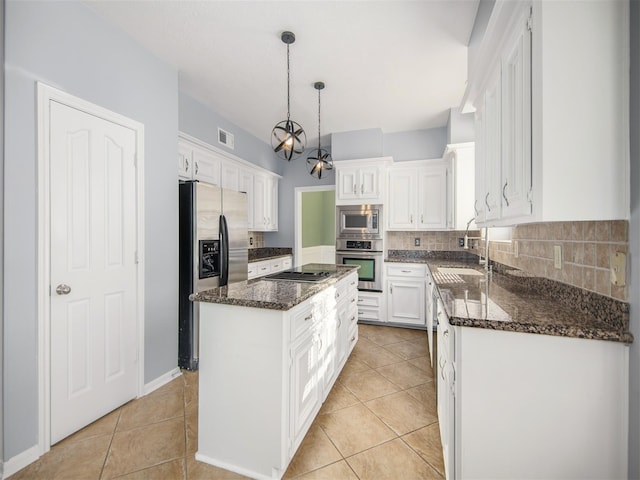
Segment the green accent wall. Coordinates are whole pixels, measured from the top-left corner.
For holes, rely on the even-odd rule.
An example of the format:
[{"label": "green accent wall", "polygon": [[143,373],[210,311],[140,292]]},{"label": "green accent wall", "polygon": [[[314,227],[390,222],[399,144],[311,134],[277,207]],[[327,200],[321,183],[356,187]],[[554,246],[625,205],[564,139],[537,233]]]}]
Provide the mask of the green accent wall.
[{"label": "green accent wall", "polygon": [[324,245],[335,245],[335,192],[332,190],[329,191],[311,192],[302,192],[302,248]]}]

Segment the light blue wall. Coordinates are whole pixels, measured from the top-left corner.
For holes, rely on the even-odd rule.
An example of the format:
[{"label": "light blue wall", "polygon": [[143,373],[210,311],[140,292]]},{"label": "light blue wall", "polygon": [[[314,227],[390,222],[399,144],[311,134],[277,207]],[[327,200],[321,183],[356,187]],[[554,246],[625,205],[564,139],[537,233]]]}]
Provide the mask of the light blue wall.
[{"label": "light blue wall", "polygon": [[283,165],[282,178],[279,183],[279,228],[278,232],[270,232],[264,234],[265,242],[265,246],[270,247],[294,247],[295,235],[295,188],[304,186],[335,185],[335,175],[333,170],[328,175],[319,180],[315,177],[310,176],[307,169],[306,159],[311,150],[307,150],[304,155],[290,162],[279,160]]},{"label": "light blue wall", "polygon": [[395,161],[402,161],[437,158],[442,156],[447,143],[447,127],[390,133],[383,133],[378,129],[334,133],[330,136],[332,143],[331,147],[334,160],[342,160],[372,158],[386,156],[392,156]]},{"label": "light blue wall", "polygon": [[640,259],[640,137],[637,133],[640,129],[640,3],[632,1],[630,5],[630,46],[631,58],[630,99],[630,133],[631,163],[630,178],[631,192],[629,242],[630,274],[629,296],[630,304],[630,327],[635,339],[634,343],[630,346],[630,378],[629,401],[630,416],[629,425],[629,471],[628,478],[633,479],[640,478],[640,415]]},{"label": "light blue wall", "polygon": [[373,158],[383,156],[383,136],[382,129],[372,129],[353,131],[331,133],[331,148],[334,161],[354,159]]},{"label": "light blue wall", "polygon": [[[261,140],[224,118],[214,111],[184,93],[180,92],[179,97],[179,127],[181,131],[212,145],[275,173],[282,173],[284,165],[274,154],[270,145],[266,143],[270,132],[265,132],[265,140]],[[233,134],[235,147],[233,151],[218,142],[217,133],[219,127]]]},{"label": "light blue wall", "polygon": [[38,412],[36,264],[37,260],[36,81],[40,81],[143,123],[145,127],[145,308],[145,383],[173,370],[177,363],[177,207],[176,159],[178,122],[178,87],[177,72],[150,54],[118,29],[109,25],[80,2],[8,1],[6,5],[6,42],[5,115],[10,121],[5,124],[5,203],[11,206],[4,211],[5,251],[4,282],[4,382],[4,459],[8,460],[36,444],[38,440]]},{"label": "light blue wall", "polygon": [[447,143],[447,131],[446,127],[421,130],[402,132],[388,133],[384,134],[384,141],[383,156],[393,156],[394,162],[438,158],[442,157]]}]

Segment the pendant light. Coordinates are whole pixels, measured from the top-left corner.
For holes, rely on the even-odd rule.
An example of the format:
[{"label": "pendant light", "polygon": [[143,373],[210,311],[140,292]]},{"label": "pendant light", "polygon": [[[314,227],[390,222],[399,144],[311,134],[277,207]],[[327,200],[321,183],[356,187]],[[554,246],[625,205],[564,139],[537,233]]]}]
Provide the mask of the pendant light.
[{"label": "pendant light", "polygon": [[320,96],[320,92],[326,85],[322,82],[316,82],[314,86],[318,91],[318,148],[312,151],[307,159],[307,163],[311,176],[315,176],[319,179],[321,179],[324,171],[329,171],[333,169],[333,161],[330,154],[327,150],[321,148],[320,131],[321,133]]},{"label": "pendant light", "polygon": [[295,36],[292,32],[286,31],[281,34],[281,39],[287,46],[287,119],[280,122],[273,128],[271,138],[271,144],[273,149],[277,156],[285,160],[290,161],[304,152],[306,141],[306,135],[302,127],[296,122],[290,119],[290,76],[289,45],[295,42]]}]

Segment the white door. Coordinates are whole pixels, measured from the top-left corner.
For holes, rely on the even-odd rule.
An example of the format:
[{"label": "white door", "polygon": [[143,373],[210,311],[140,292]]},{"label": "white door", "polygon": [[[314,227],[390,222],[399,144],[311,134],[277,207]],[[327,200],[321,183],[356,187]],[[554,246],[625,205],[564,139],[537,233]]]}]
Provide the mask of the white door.
[{"label": "white door", "polygon": [[417,178],[415,169],[392,169],[389,173],[389,229],[400,230],[415,230],[416,226],[415,219],[415,211]]},{"label": "white door", "polygon": [[136,134],[134,130],[52,101],[50,112],[50,241],[51,381],[51,444],[55,443],[136,396],[137,390],[137,363],[136,228]]},{"label": "white door", "polygon": [[419,229],[444,229],[447,225],[447,173],[446,166],[420,169],[418,182],[419,186],[419,217],[417,221]]}]

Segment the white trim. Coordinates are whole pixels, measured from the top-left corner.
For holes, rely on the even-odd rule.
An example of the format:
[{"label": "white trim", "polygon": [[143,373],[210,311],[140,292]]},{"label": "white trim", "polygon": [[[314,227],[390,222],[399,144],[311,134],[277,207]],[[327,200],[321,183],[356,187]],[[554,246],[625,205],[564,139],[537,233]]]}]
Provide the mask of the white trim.
[{"label": "white trim", "polygon": [[201,462],[206,463],[213,466],[255,479],[262,480],[270,480],[275,477],[266,476],[257,472],[248,469],[242,468],[232,464],[226,462],[220,461],[206,455],[196,452],[195,459]]},{"label": "white trim", "polygon": [[4,463],[4,470],[1,478],[5,479],[16,473],[35,461],[39,458],[39,445],[35,445],[13,457]]},{"label": "white trim", "polygon": [[282,180],[283,176],[245,160],[218,147],[214,146],[188,134],[182,132],[178,132],[178,138],[188,141],[213,152],[214,153],[238,163],[240,163],[243,167],[254,170],[277,177]]},{"label": "white trim", "polygon": [[144,385],[143,395],[147,395],[165,385],[174,379],[182,375],[181,370],[177,367],[170,371],[160,376],[148,383]]},{"label": "white trim", "polygon": [[335,191],[335,185],[323,185],[319,186],[295,187],[295,208],[294,241],[294,265],[300,265],[299,260],[302,255],[302,234],[301,230],[302,222],[302,193],[307,192],[330,191]]},{"label": "white trim", "polygon": [[38,309],[38,399],[39,417],[38,450],[39,456],[50,450],[50,411],[51,407],[50,390],[50,310],[49,306],[50,288],[49,284],[50,274],[50,201],[49,180],[50,176],[49,139],[50,132],[49,113],[50,102],[54,101],[131,129],[136,132],[136,189],[137,203],[136,218],[138,263],[136,284],[138,352],[137,397],[142,396],[144,381],[144,269],[144,125],[136,121],[39,82],[37,82],[37,123],[38,157],[37,161],[38,189],[37,305]]}]

